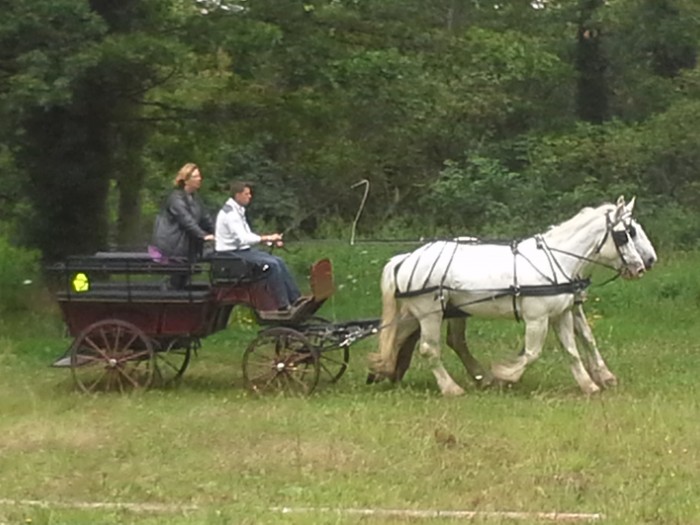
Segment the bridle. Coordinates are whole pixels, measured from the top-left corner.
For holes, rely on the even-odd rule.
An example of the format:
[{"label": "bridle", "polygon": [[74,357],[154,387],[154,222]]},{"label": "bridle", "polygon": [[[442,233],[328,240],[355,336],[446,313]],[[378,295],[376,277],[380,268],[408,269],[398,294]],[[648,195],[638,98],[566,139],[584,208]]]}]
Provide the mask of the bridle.
[{"label": "bridle", "polygon": [[[617,272],[616,278],[622,273],[622,269],[628,267],[628,262],[622,250],[623,247],[629,243],[630,239],[634,239],[637,234],[636,230],[631,222],[631,216],[627,214],[613,221],[611,217],[611,211],[606,214],[606,228],[604,236],[598,244],[593,252],[594,255],[598,255],[607,241],[608,237],[612,237],[616,251],[622,263],[620,268],[602,262],[595,259],[571,252],[548,246],[540,235],[538,242],[538,248],[545,248],[550,252],[555,252],[613,270]],[[625,227],[621,230],[613,229],[621,222]]]},{"label": "bridle", "polygon": [[[626,214],[614,221],[611,218],[611,211],[606,214],[606,231],[601,241],[594,252],[595,254],[599,254],[608,238],[611,235],[617,253],[622,263],[621,269],[617,270],[621,274],[622,268],[628,267],[628,261],[621,249],[637,236],[637,232],[632,222],[630,214]],[[618,230],[613,229],[620,223],[624,224],[624,229]],[[609,266],[600,263],[605,266]]]}]

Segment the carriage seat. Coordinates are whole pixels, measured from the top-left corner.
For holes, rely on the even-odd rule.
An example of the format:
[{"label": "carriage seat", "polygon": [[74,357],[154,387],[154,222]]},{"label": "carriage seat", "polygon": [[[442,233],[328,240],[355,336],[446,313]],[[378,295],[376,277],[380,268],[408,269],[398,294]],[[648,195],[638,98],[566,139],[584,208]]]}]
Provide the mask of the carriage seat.
[{"label": "carriage seat", "polygon": [[243,259],[232,254],[222,255],[213,254],[207,259],[210,263],[210,274],[212,285],[223,284],[231,284],[236,285],[256,282],[265,278],[269,267],[265,264],[256,264]]}]

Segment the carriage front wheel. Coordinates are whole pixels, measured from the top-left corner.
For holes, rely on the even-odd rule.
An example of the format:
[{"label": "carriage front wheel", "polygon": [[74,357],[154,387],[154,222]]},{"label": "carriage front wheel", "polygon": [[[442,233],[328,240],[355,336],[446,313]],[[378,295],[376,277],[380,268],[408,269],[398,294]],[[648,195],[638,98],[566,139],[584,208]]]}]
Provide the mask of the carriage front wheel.
[{"label": "carriage front wheel", "polygon": [[291,328],[276,327],[262,331],[256,339],[250,343],[243,356],[243,375],[247,388],[256,393],[261,393],[275,391],[282,391],[301,394],[310,394],[318,384],[320,369],[318,351],[303,334]]},{"label": "carriage front wheel", "polygon": [[117,319],[106,319],[94,323],[85,328],[76,338],[71,347],[70,356],[70,365],[75,382],[81,390],[88,393],[117,390],[121,392],[148,388],[152,383],[156,366],[151,340],[143,331],[131,323]]}]

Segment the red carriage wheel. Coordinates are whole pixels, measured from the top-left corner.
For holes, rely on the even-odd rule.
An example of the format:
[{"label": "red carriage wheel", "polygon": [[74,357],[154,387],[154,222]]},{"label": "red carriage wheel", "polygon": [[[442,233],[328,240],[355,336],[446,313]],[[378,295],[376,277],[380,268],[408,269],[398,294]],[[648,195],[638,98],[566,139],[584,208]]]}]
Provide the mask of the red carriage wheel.
[{"label": "red carriage wheel", "polygon": [[149,388],[154,376],[155,364],[154,352],[150,338],[140,329],[131,323],[117,319],[106,319],[89,325],[76,338],[70,350],[71,368],[75,382],[84,391],[88,393],[116,390],[123,391]]},{"label": "red carriage wheel", "polygon": [[159,349],[155,352],[156,368],[155,372],[159,383],[164,386],[172,384],[178,381],[184,373],[190,363],[192,352],[197,350],[200,346],[199,340],[190,338],[176,338],[162,343],[163,349]]},{"label": "red carriage wheel", "polygon": [[303,334],[293,329],[282,327],[276,327],[264,331],[248,346],[243,357],[243,374],[246,385],[251,391],[258,393],[274,391],[282,391],[306,395],[311,393],[318,383],[320,370],[318,351]]}]

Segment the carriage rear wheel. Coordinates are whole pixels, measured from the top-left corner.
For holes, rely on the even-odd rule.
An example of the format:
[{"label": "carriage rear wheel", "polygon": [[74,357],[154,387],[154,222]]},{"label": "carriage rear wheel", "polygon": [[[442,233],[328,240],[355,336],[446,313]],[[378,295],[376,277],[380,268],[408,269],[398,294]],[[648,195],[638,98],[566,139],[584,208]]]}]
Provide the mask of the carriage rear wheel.
[{"label": "carriage rear wheel", "polygon": [[156,370],[156,375],[160,384],[164,386],[172,385],[178,381],[184,373],[190,363],[192,352],[197,350],[200,346],[199,339],[183,338],[176,338],[169,341],[162,350],[156,351],[155,356],[157,365]]},{"label": "carriage rear wheel", "polygon": [[311,393],[318,383],[320,370],[318,351],[303,334],[290,328],[276,327],[263,331],[247,348],[243,357],[243,374],[246,385],[251,391],[258,393],[277,391],[282,391],[306,395]]},{"label": "carriage rear wheel", "polygon": [[74,380],[80,389],[88,393],[117,390],[121,392],[148,388],[152,383],[156,366],[151,339],[140,329],[131,323],[117,319],[106,319],[89,325],[77,336],[71,347],[70,362]]}]

